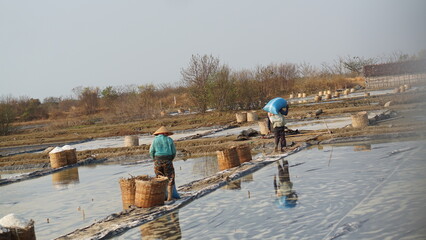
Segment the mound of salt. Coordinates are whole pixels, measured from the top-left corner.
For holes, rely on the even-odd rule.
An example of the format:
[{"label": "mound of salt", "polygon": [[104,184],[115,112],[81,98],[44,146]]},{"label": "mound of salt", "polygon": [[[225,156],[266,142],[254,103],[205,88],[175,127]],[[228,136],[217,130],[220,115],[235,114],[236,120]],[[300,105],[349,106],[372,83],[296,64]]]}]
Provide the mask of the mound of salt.
[{"label": "mound of salt", "polygon": [[33,223],[32,220],[28,220],[21,217],[15,214],[11,213],[12,214],[9,214],[0,219],[0,226],[2,226],[5,228],[19,228],[24,229],[28,227]]},{"label": "mound of salt", "polygon": [[72,148],[70,145],[66,145],[62,147],[62,150],[72,150],[76,148]]},{"label": "mound of salt", "polygon": [[52,153],[56,153],[61,152],[64,150],[60,147],[56,147],[51,151],[49,152]]}]

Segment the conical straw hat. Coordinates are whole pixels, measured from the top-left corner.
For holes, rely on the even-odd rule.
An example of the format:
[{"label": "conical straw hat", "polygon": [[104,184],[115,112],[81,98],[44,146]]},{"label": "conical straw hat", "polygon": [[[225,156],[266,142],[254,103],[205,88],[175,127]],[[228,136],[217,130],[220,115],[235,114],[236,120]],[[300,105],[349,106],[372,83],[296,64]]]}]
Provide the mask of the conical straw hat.
[{"label": "conical straw hat", "polygon": [[170,131],[165,127],[163,126],[161,127],[153,133],[153,135],[164,134],[172,135],[174,133]]}]

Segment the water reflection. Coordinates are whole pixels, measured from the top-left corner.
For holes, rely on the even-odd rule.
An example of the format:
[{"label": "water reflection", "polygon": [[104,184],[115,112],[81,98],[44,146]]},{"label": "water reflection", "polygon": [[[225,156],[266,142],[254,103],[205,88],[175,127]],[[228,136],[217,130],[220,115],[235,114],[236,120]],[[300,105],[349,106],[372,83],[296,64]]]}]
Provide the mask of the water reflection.
[{"label": "water reflection", "polygon": [[354,145],[354,151],[371,151],[371,144],[361,144],[359,145]]},{"label": "water reflection", "polygon": [[293,184],[290,180],[290,176],[288,168],[288,161],[283,159],[282,162],[282,166],[279,161],[275,162],[277,163],[278,173],[278,182],[275,174],[274,177],[274,183],[273,181],[274,186],[275,194],[277,198],[276,200],[276,204],[281,208],[292,208],[296,206],[297,204],[298,197],[297,193],[293,190]]},{"label": "water reflection", "polygon": [[241,178],[242,183],[243,182],[250,182],[254,181],[253,174],[249,174],[244,176]]},{"label": "water reflection", "polygon": [[223,186],[223,189],[230,190],[240,190],[241,188],[241,179],[237,179],[239,180],[232,181],[227,184],[228,185]]},{"label": "water reflection", "polygon": [[52,183],[54,187],[60,189],[67,188],[69,185],[74,184],[78,184],[79,182],[79,174],[78,169],[79,168],[75,167],[73,168],[69,168],[52,174]]},{"label": "water reflection", "polygon": [[199,174],[203,177],[207,177],[213,175],[219,170],[217,158],[216,156],[204,156],[206,157],[199,158],[194,161],[193,168],[193,172]]},{"label": "water reflection", "polygon": [[141,235],[143,240],[152,240],[165,239],[172,240],[181,239],[182,235],[179,220],[179,216],[178,211],[176,211],[155,220],[147,223],[141,226],[140,229]]}]

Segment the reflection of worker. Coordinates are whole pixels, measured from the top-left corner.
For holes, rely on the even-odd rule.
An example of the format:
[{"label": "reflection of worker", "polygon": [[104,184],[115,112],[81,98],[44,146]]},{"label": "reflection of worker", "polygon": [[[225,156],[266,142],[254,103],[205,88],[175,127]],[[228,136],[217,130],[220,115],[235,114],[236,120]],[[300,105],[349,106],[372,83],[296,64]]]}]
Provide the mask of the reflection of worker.
[{"label": "reflection of worker", "polygon": [[280,207],[291,208],[296,206],[298,198],[297,193],[291,188],[293,188],[293,184],[290,180],[289,172],[288,167],[288,162],[284,159],[281,167],[279,161],[277,161],[278,169],[278,179],[279,181],[277,183],[276,176],[275,174],[274,177],[274,184],[275,194],[278,198],[277,199],[277,203],[278,203]]},{"label": "reflection of worker", "polygon": [[288,113],[288,104],[285,109],[285,111],[283,107],[278,113],[279,114],[268,113],[268,125],[269,131],[273,132],[274,133],[275,141],[275,146],[274,150],[277,151],[280,145],[280,151],[284,153],[284,148],[286,147],[285,130],[285,124],[286,124],[285,120],[284,115],[286,116]]},{"label": "reflection of worker", "polygon": [[174,142],[169,136],[173,134],[173,133],[169,131],[163,126],[154,132],[155,137],[149,151],[151,156],[154,160],[154,169],[156,176],[166,176],[169,180],[167,191],[167,201],[172,200],[172,190],[174,186],[175,182],[175,173],[173,164],[173,160],[176,154],[176,150]]}]

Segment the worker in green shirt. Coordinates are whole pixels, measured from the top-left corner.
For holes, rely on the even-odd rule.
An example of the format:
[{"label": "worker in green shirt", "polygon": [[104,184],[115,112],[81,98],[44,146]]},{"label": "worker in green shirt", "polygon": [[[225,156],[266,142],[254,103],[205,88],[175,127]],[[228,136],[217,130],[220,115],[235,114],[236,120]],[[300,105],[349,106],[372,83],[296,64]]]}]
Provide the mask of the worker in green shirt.
[{"label": "worker in green shirt", "polygon": [[155,137],[149,151],[151,156],[154,160],[154,169],[156,176],[163,176],[167,177],[169,181],[167,188],[167,201],[172,200],[173,196],[173,188],[175,188],[175,173],[173,164],[173,160],[176,155],[176,150],[174,142],[169,136],[174,133],[162,126],[154,133]]}]

